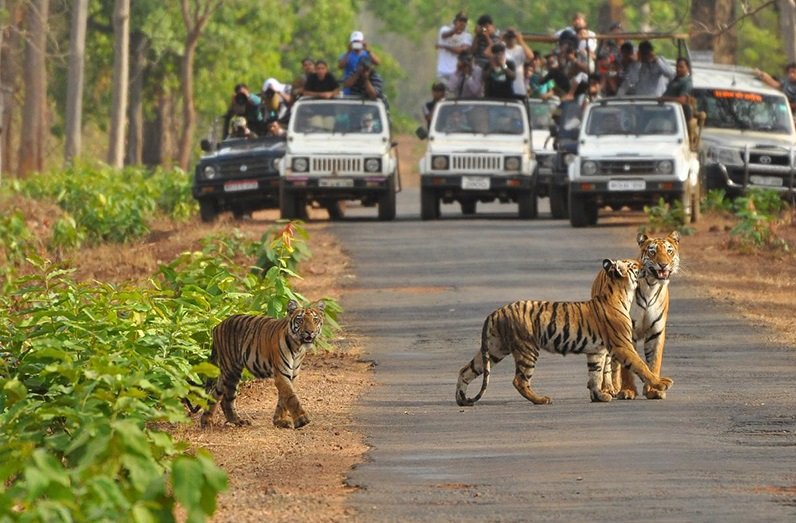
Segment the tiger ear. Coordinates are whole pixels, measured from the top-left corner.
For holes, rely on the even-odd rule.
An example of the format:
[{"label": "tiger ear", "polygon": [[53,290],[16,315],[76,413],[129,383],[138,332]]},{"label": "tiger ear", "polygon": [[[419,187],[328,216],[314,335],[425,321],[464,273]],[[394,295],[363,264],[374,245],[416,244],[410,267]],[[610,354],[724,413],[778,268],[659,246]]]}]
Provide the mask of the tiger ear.
[{"label": "tiger ear", "polygon": [[669,234],[668,238],[675,243],[679,245],[680,239],[681,237],[679,232],[678,231],[674,231]]},{"label": "tiger ear", "polygon": [[291,313],[297,309],[299,305],[297,301],[291,299],[288,303],[287,306],[287,313]]},{"label": "tiger ear", "polygon": [[606,272],[610,274],[611,270],[615,268],[615,262],[609,259],[604,259],[602,263],[603,268]]},{"label": "tiger ear", "polygon": [[324,311],[325,309],[325,302],[322,300],[318,300],[320,301],[316,302],[315,307],[316,308],[320,311]]},{"label": "tiger ear", "polygon": [[637,244],[640,246],[649,239],[647,235],[643,233],[639,233],[636,238],[637,240]]}]

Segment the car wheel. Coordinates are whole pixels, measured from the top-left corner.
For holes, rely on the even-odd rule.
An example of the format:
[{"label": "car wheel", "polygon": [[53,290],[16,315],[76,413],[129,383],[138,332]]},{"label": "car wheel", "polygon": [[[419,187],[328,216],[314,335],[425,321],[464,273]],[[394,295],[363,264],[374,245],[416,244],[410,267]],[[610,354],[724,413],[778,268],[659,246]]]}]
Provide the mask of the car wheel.
[{"label": "car wheel", "polygon": [[549,191],[549,198],[551,213],[553,219],[564,219],[568,218],[568,202],[567,187],[550,183]]},{"label": "car wheel", "polygon": [[394,175],[389,178],[385,193],[379,198],[378,207],[378,219],[381,221],[390,221],[395,219],[396,213],[396,202],[395,179]]},{"label": "car wheel", "polygon": [[535,188],[532,187],[530,191],[518,195],[518,215],[520,219],[535,219],[538,215],[538,203]]},{"label": "car wheel", "polygon": [[440,218],[440,201],[432,189],[425,188],[421,188],[421,220],[432,220]]},{"label": "car wheel", "polygon": [[598,210],[596,204],[587,197],[581,195],[570,193],[568,201],[569,203],[569,217],[572,227],[580,228],[596,224],[598,217]]},{"label": "car wheel", "polygon": [[280,185],[280,214],[282,219],[289,219],[291,220],[300,218],[298,206],[299,196],[295,193],[286,189],[284,186]]},{"label": "car wheel", "polygon": [[460,202],[461,210],[463,215],[474,215],[476,212],[477,201],[473,200],[465,200]]},{"label": "car wheel", "polygon": [[206,223],[214,222],[218,214],[218,209],[215,200],[203,199],[199,201],[200,211],[200,216],[202,221]]},{"label": "car wheel", "polygon": [[334,221],[341,220],[344,216],[344,205],[342,201],[332,201],[326,203],[325,207],[329,215],[329,220]]}]

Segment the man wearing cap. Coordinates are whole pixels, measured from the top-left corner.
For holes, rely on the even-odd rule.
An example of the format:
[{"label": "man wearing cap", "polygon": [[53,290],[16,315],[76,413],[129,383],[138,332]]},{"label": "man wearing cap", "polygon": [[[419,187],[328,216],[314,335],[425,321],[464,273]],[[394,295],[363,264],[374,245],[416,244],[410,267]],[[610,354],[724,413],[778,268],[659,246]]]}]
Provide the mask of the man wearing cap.
[{"label": "man wearing cap", "polygon": [[505,46],[499,43],[491,47],[491,57],[489,65],[483,74],[484,90],[484,96],[488,98],[515,98],[515,94],[513,88],[513,84],[516,77],[516,66],[513,61],[506,59]]},{"label": "man wearing cap", "polygon": [[499,42],[497,30],[490,15],[484,14],[478,18],[472,46],[472,53],[475,64],[484,69],[488,66],[492,54],[491,49],[493,45]]},{"label": "man wearing cap", "polygon": [[461,53],[458,58],[456,71],[446,78],[446,85],[451,97],[456,98],[477,98],[483,96],[482,68],[474,64],[472,55],[468,53]]},{"label": "man wearing cap", "polygon": [[435,82],[432,86],[432,99],[423,105],[423,115],[427,125],[430,129],[430,124],[434,109],[437,103],[445,97],[446,87],[444,83],[440,82]]},{"label": "man wearing cap", "polygon": [[[344,82],[356,71],[359,60],[364,57],[368,57],[372,65],[379,65],[380,61],[373,52],[367,48],[367,44],[361,31],[353,31],[350,36],[349,40],[348,49],[345,53],[341,54],[338,61],[338,67],[343,70],[343,76],[342,81]],[[351,94],[347,86],[343,91],[344,94]]]},{"label": "man wearing cap", "polygon": [[456,71],[458,57],[461,53],[469,51],[472,43],[472,35],[466,32],[468,18],[466,14],[460,12],[454,18],[452,26],[444,26],[440,29],[436,46],[438,52],[437,77],[442,80]]},{"label": "man wearing cap", "polygon": [[638,61],[632,63],[625,72],[623,81],[619,88],[618,95],[622,96],[629,95],[662,97],[668,84],[675,76],[675,70],[661,58],[656,56],[651,42],[645,40],[638,45]]},{"label": "man wearing cap", "polygon": [[348,90],[348,94],[372,99],[381,98],[386,104],[386,100],[383,95],[383,80],[379,74],[374,70],[373,64],[368,56],[358,59],[357,68],[343,83],[344,87]]}]

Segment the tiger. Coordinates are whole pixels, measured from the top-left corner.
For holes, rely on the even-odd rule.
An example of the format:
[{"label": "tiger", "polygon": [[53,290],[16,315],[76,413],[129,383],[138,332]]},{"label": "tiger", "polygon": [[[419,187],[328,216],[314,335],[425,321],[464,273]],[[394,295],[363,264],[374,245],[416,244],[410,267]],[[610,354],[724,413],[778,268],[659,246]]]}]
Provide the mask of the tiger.
[{"label": "tiger", "polygon": [[201,417],[201,427],[207,426],[220,402],[227,422],[239,426],[252,424],[239,416],[235,408],[237,389],[244,366],[258,379],[273,377],[278,393],[278,399],[273,418],[274,425],[280,428],[300,428],[311,422],[294,391],[293,383],[299,374],[302,362],[307,352],[312,349],[323,327],[325,305],[322,300],[303,308],[294,299],[287,303],[287,316],[280,319],[259,315],[240,314],[227,317],[212,330],[213,345],[209,361],[220,369],[219,378],[207,382],[207,389],[211,399]]},{"label": "tiger", "polygon": [[[631,317],[633,321],[633,343],[642,342],[645,359],[653,373],[660,374],[662,361],[669,307],[669,278],[680,270],[680,234],[675,230],[665,237],[649,237],[643,233],[639,233],[636,238],[640,251],[639,259],[643,271],[638,284],[631,309]],[[634,399],[637,395],[633,374],[624,369],[620,369],[619,365],[614,365],[611,383],[615,390],[603,390],[609,393],[615,393],[618,399]],[[643,394],[649,399],[665,399],[667,392],[644,385]]]},{"label": "tiger", "polygon": [[[530,384],[539,354],[542,349],[564,355],[571,353],[587,353],[588,387],[592,402],[609,402],[613,396],[602,390],[604,360],[608,354],[638,375],[654,390],[667,390],[674,382],[669,378],[657,377],[636,352],[632,342],[632,326],[630,310],[641,267],[637,259],[615,260],[605,259],[594,281],[591,300],[578,302],[517,301],[501,307],[489,314],[483,324],[480,348],[472,360],[460,369],[456,390],[456,401],[459,406],[471,406],[481,398],[487,387],[492,364],[496,364],[509,354],[514,356],[515,366],[514,388],[525,398],[535,404],[550,404],[552,398],[534,393]],[[482,388],[474,398],[467,398],[466,391],[468,384],[483,373]]]}]

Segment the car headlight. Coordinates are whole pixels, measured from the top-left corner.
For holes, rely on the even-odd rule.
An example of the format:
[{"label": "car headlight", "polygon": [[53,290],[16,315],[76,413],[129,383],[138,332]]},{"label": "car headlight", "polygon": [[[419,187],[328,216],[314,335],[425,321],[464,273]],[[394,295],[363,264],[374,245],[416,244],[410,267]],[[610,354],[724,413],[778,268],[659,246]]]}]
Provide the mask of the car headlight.
[{"label": "car headlight", "polygon": [[740,150],[715,146],[711,146],[707,152],[707,159],[714,163],[721,163],[727,165],[743,165],[743,159]]},{"label": "car headlight", "polygon": [[663,160],[656,163],[656,169],[659,174],[671,174],[674,170],[674,165],[673,161],[669,160]]},{"label": "car headlight", "polygon": [[598,170],[598,166],[596,162],[590,160],[586,160],[581,163],[581,174],[587,176],[595,175]]},{"label": "car headlight", "polygon": [[209,180],[212,179],[216,178],[218,175],[218,169],[214,166],[210,165],[206,165],[202,171],[202,174],[204,178]]},{"label": "car headlight", "polygon": [[576,159],[576,155],[571,153],[569,153],[564,156],[564,162],[567,166],[568,165],[572,164],[575,160]]},{"label": "car headlight", "polygon": [[369,158],[365,160],[364,167],[365,171],[371,173],[381,172],[381,160],[378,158]]},{"label": "car headlight", "polygon": [[449,158],[446,156],[432,156],[431,163],[432,169],[437,170],[447,170],[449,163]]},{"label": "car headlight", "polygon": [[521,165],[521,158],[516,156],[509,157],[505,157],[504,162],[504,170],[511,171],[516,171],[520,169]]},{"label": "car headlight", "polygon": [[292,170],[295,172],[307,172],[309,167],[309,162],[307,158],[301,157],[293,158],[292,163]]}]

